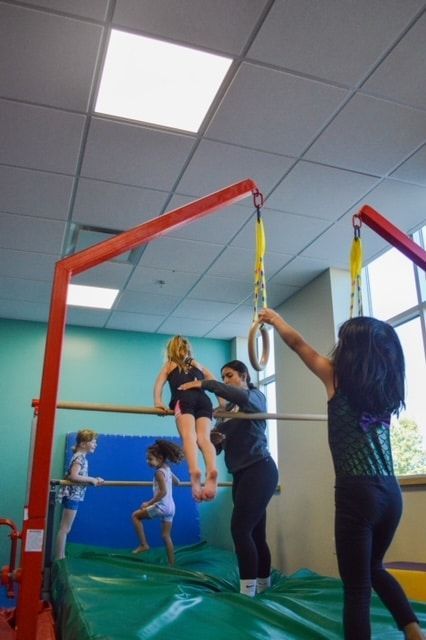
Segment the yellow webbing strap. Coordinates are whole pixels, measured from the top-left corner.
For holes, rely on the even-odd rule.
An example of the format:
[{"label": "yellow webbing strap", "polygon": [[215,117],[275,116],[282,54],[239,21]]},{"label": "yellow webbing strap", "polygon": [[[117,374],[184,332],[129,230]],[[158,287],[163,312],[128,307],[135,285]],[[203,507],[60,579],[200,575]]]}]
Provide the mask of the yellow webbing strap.
[{"label": "yellow webbing strap", "polygon": [[261,301],[261,307],[267,307],[266,284],[264,261],[264,257],[266,249],[266,240],[263,222],[259,212],[258,212],[256,224],[256,254],[254,274],[254,313],[253,320],[258,321],[258,313],[259,301]]},{"label": "yellow webbing strap", "polygon": [[361,221],[358,215],[354,215],[353,220],[354,236],[351,249],[350,258],[351,286],[350,317],[351,319],[353,316],[355,304],[355,299],[357,302],[358,317],[363,315],[362,294],[362,283],[361,278],[363,262],[363,250],[362,241],[360,235]]}]

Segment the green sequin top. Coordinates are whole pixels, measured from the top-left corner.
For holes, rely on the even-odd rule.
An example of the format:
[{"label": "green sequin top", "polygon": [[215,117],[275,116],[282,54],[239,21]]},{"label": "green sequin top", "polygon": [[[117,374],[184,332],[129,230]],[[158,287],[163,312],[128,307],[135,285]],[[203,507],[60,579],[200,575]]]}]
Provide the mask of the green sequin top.
[{"label": "green sequin top", "polygon": [[387,421],[380,418],[373,422],[369,428],[364,430],[361,425],[361,417],[358,411],[351,408],[347,399],[338,389],[328,404],[328,439],[335,470],[336,478],[360,476],[394,476],[390,436],[390,413],[387,417]]}]

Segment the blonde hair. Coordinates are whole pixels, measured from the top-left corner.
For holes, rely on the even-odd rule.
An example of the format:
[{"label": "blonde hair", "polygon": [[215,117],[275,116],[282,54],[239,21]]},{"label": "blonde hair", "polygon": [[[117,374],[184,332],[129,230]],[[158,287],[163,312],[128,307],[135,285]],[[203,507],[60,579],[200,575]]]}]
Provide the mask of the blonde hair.
[{"label": "blonde hair", "polygon": [[98,437],[98,433],[90,429],[83,429],[79,431],[78,432],[76,436],[76,442],[73,448],[74,453],[82,443],[85,443],[90,442]]},{"label": "blonde hair", "polygon": [[180,335],[176,335],[167,343],[166,352],[167,358],[170,362],[174,362],[180,369],[185,369],[190,365],[192,358],[191,346],[188,339]]}]

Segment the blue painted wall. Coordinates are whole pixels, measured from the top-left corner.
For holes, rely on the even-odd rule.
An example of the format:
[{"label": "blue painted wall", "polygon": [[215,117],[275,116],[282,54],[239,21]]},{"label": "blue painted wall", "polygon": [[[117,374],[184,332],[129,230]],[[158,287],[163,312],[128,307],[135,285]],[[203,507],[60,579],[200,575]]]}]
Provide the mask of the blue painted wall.
[{"label": "blue painted wall", "polygon": [[[164,361],[165,346],[170,336],[77,327],[67,327],[64,348],[59,396],[60,400],[130,405],[153,406],[152,389],[155,378]],[[28,461],[33,410],[31,400],[39,397],[45,342],[46,324],[0,319],[0,461],[0,517],[12,518],[21,529],[26,494]],[[156,436],[177,436],[173,418],[141,415],[57,410],[57,415],[51,477],[62,477],[63,471],[66,434],[88,426],[101,433]],[[231,358],[231,342],[192,338],[194,355],[218,376],[222,364]],[[213,503],[201,506],[201,523],[205,518],[207,530],[218,530],[211,525],[220,509],[220,518],[225,520],[223,532],[219,537],[229,546],[229,491],[222,491]],[[9,562],[9,532],[6,527],[0,527],[0,566]],[[228,479],[220,457],[219,467],[221,478]]]}]

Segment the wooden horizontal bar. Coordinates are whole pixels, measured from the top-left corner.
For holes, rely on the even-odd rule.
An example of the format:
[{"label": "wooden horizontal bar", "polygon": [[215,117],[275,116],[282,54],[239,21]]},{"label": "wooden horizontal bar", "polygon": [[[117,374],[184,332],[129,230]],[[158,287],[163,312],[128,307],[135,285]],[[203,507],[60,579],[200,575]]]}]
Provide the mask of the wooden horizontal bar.
[{"label": "wooden horizontal bar", "polygon": [[[152,487],[152,481],[131,481],[125,480],[123,481],[107,480],[100,484],[96,487],[127,487],[131,486],[148,487]],[[73,482],[65,479],[52,479],[50,482],[51,487],[76,485],[93,486],[88,483]],[[217,486],[221,488],[227,488],[232,487],[233,483],[225,481],[220,481]],[[191,482],[187,481],[182,481],[177,487],[191,487]],[[278,484],[275,493],[277,494],[281,493],[281,485]]]},{"label": "wooden horizontal bar", "polygon": [[[162,410],[155,407],[118,405],[111,404],[80,402],[64,402],[57,403],[57,409],[80,410],[125,413],[156,415],[162,417],[175,414],[172,410]],[[259,420],[263,419],[268,420],[299,421],[327,421],[327,416],[320,414],[300,414],[298,413],[292,414],[260,413],[232,412],[228,412],[221,409],[216,409],[213,414],[215,418],[230,418]],[[38,400],[32,400],[32,407],[37,406]]]},{"label": "wooden horizontal bar", "polygon": [[[99,487],[122,487],[133,486],[152,487],[153,483],[152,481],[139,481],[125,480],[121,481],[111,480],[105,480],[104,482],[96,486]],[[90,483],[72,482],[73,481],[62,479],[52,479],[50,482],[51,486],[66,486],[75,485],[94,486]],[[218,485],[220,487],[232,487],[232,482],[219,482]],[[187,481],[181,481],[178,486],[187,487],[191,487],[191,482]]]}]

